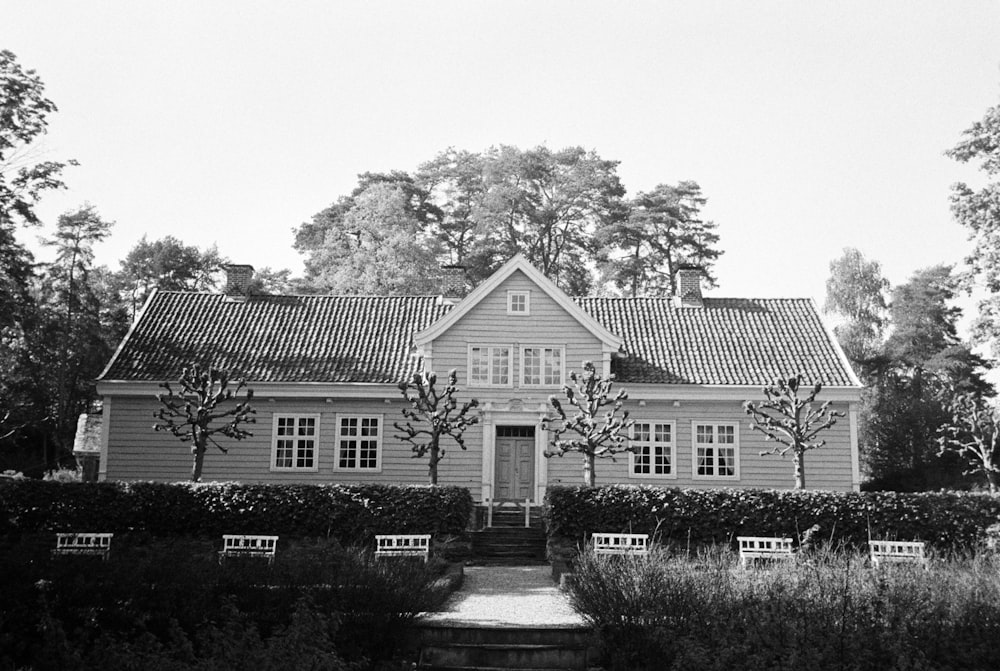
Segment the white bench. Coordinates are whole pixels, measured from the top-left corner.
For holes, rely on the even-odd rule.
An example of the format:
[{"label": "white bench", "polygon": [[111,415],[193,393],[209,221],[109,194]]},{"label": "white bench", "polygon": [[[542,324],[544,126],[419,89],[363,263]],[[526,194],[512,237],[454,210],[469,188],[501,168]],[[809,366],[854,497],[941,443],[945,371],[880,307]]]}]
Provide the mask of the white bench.
[{"label": "white bench", "polygon": [[85,555],[100,556],[106,560],[110,552],[111,541],[114,534],[109,533],[78,532],[80,533],[56,533],[56,547],[52,552],[57,555]]},{"label": "white bench", "polygon": [[756,559],[777,560],[794,559],[792,539],[781,537],[745,537],[737,537],[739,544],[739,553],[741,564],[745,569],[748,561]]},{"label": "white bench", "polygon": [[918,563],[927,569],[927,559],[925,555],[925,542],[878,540],[869,540],[871,566],[878,567],[882,561],[890,563]]},{"label": "white bench", "polygon": [[273,563],[276,553],[278,536],[258,535],[223,535],[223,548],[219,553],[220,562],[229,557],[259,557],[266,558],[269,564]]},{"label": "white bench", "polygon": [[596,555],[647,555],[649,551],[649,534],[600,533],[592,533],[593,550]]},{"label": "white bench", "polygon": [[375,535],[376,542],[375,557],[385,557],[418,556],[427,561],[429,557],[431,534],[397,534],[395,535]]}]

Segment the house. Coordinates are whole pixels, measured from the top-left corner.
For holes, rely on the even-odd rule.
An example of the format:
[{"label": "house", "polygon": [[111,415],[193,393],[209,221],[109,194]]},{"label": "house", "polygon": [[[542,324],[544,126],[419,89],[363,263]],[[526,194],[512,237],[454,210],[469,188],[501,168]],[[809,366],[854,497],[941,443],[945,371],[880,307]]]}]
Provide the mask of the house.
[{"label": "house", "polygon": [[569,373],[588,359],[628,391],[627,407],[635,420],[633,453],[597,463],[598,482],[645,483],[669,486],[790,488],[794,483],[791,459],[758,454],[774,445],[750,429],[741,402],[762,397],[762,385],[797,372],[824,383],[822,396],[848,415],[826,432],[827,446],[809,453],[805,463],[809,488],[856,491],[859,485],[857,414],[861,385],[811,299],[735,299],[702,297],[697,270],[681,269],[679,298],[571,298],[519,255],[462,298],[435,296],[255,296],[246,293],[253,268],[232,265],[226,293],[155,292],[97,381],[103,400],[100,478],[114,480],[184,480],[190,471],[189,447],[168,434],[151,430],[159,382],[175,380],[184,366],[197,361],[245,375],[254,391],[257,420],[253,438],[227,442],[228,454],[211,453],[206,456],[203,479],[254,482],[357,482],[426,483],[427,459],[413,459],[408,445],[395,436],[404,401],[396,384],[422,365],[427,370],[457,370],[461,401],[477,398],[482,420],[465,434],[467,451],[450,444],[439,468],[439,484],[468,486],[475,499],[542,499],[548,485],[582,483],[582,464],[578,455],[547,458],[549,395],[559,395]]}]

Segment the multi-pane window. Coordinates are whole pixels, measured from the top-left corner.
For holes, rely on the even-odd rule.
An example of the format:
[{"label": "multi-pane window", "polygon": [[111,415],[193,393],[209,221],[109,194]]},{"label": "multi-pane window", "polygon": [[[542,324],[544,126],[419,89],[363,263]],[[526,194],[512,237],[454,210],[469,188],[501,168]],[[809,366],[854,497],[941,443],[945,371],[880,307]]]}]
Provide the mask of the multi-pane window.
[{"label": "multi-pane window", "polygon": [[272,448],[272,468],[276,470],[317,470],[318,415],[275,415],[274,422]]},{"label": "multi-pane window", "polygon": [[338,469],[353,470],[380,470],[381,417],[377,416],[346,415],[338,417],[338,429],[336,455],[336,464]]},{"label": "multi-pane window", "polygon": [[530,315],[530,291],[507,291],[507,313],[513,315]]},{"label": "multi-pane window", "polygon": [[630,445],[633,450],[630,457],[630,474],[634,477],[676,477],[675,460],[674,425],[670,422],[637,421],[633,424]]},{"label": "multi-pane window", "polygon": [[522,351],[522,384],[526,386],[561,386],[563,382],[564,355],[563,348],[535,347],[524,347]]},{"label": "multi-pane window", "polygon": [[737,460],[738,456],[737,433],[737,425],[729,423],[694,423],[693,428],[694,452],[694,476],[699,477],[709,477],[732,478],[737,477]]},{"label": "multi-pane window", "polygon": [[507,346],[471,346],[469,350],[469,386],[510,386],[511,347]]}]

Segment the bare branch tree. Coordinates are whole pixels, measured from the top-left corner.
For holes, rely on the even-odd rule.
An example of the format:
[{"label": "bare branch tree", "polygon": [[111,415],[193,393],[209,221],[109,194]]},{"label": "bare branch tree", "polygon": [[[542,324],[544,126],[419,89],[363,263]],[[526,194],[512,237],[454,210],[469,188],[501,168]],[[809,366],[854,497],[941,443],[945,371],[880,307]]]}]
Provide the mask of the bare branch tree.
[{"label": "bare branch tree", "polygon": [[806,451],[822,447],[827,441],[817,438],[819,433],[834,425],[838,417],[844,417],[845,413],[829,409],[831,401],[824,402],[816,409],[813,405],[823,386],[817,381],[805,398],[799,398],[798,392],[803,382],[803,374],[794,377],[778,380],[762,389],[767,401],[756,403],[748,400],[743,403],[744,410],[751,418],[750,428],[764,434],[766,440],[773,440],[781,444],[768,451],[761,452],[762,456],[768,454],[786,455],[790,450],[793,454],[796,489],[805,489],[804,456]]},{"label": "bare branch tree", "polygon": [[455,398],[458,391],[456,370],[451,370],[448,375],[448,383],[440,392],[436,389],[437,377],[434,372],[414,373],[411,378],[400,382],[398,386],[410,407],[401,409],[406,423],[394,422],[395,429],[404,433],[395,437],[411,444],[414,459],[429,455],[429,482],[434,486],[438,481],[438,464],[446,454],[440,443],[443,437],[451,437],[464,451],[466,448],[463,437],[464,430],[480,421],[478,415],[470,414],[479,404],[475,398],[459,406]]},{"label": "bare branch tree", "polygon": [[972,393],[965,393],[954,396],[948,408],[953,418],[938,429],[939,456],[949,452],[956,453],[968,462],[970,468],[963,473],[967,475],[982,474],[986,478],[990,493],[996,494],[1000,485],[1000,408],[991,404],[980,395]]},{"label": "bare branch tree", "polygon": [[[568,452],[577,452],[583,456],[583,474],[585,485],[594,486],[596,479],[595,464],[597,458],[613,458],[616,454],[632,451],[627,443],[632,423],[627,410],[617,415],[628,395],[623,388],[612,398],[613,376],[603,378],[597,375],[594,364],[590,361],[584,361],[582,375],[572,371],[569,376],[574,386],[565,385],[563,390],[568,402],[576,411],[570,419],[558,398],[550,397],[549,402],[559,416],[562,425],[553,429],[554,435],[550,445],[555,449],[545,451],[545,457],[562,456]],[[571,431],[577,434],[577,438],[562,438],[566,433]]]},{"label": "bare branch tree", "polygon": [[[201,478],[204,458],[209,442],[225,454],[229,451],[212,437],[219,434],[239,441],[254,434],[240,426],[255,423],[255,409],[249,404],[253,397],[253,390],[246,387],[245,400],[239,401],[237,397],[246,386],[246,381],[241,378],[237,380],[235,389],[230,389],[230,379],[228,373],[213,368],[203,369],[196,364],[185,368],[178,382],[180,390],[176,393],[168,382],[160,385],[167,393],[156,396],[162,407],[152,414],[158,421],[152,428],[157,431],[168,431],[183,442],[191,442],[193,459],[191,481],[198,482]],[[235,405],[223,410],[221,405],[235,400]],[[225,420],[223,424],[212,425],[219,420]]]}]

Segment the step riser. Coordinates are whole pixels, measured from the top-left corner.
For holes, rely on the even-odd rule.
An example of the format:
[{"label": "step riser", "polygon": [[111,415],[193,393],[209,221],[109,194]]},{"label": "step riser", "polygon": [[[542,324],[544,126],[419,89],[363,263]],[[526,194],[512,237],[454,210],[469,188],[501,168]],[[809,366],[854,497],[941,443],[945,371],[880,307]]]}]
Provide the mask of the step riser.
[{"label": "step riser", "polygon": [[487,667],[509,669],[585,669],[587,665],[587,653],[585,649],[547,648],[512,646],[508,647],[474,646],[426,646],[421,653],[420,664],[440,668],[478,668]]},{"label": "step riser", "polygon": [[589,629],[571,628],[540,629],[522,628],[454,627],[443,627],[421,626],[417,632],[420,641],[426,645],[537,645],[558,646],[568,648],[585,648],[593,643],[593,634]]}]

